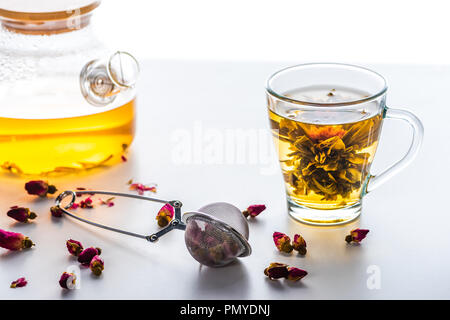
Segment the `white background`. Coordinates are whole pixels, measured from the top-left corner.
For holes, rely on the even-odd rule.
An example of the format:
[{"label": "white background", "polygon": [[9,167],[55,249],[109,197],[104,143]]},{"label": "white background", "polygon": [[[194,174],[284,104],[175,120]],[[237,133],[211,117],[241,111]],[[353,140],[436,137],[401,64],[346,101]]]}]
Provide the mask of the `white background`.
[{"label": "white background", "polygon": [[348,62],[356,64],[373,63],[395,63],[448,64],[450,56],[449,33],[450,29],[448,1],[382,0],[375,1],[353,0],[317,0],[313,1],[295,0],[168,0],[160,1],[126,0],[104,0],[96,12],[97,28],[102,38],[111,46],[128,50],[141,58],[158,58],[267,61],[325,61]]}]

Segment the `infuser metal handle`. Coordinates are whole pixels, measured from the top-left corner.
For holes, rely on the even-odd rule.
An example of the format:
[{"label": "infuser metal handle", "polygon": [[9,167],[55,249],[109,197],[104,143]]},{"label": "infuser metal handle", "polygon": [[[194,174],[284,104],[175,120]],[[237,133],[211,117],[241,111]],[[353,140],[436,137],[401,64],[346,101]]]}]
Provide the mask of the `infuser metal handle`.
[{"label": "infuser metal handle", "polygon": [[[106,191],[85,190],[81,191],[75,191],[67,190],[59,194],[56,200],[56,206],[60,209],[67,215],[78,220],[97,227],[111,231],[135,237],[145,239],[150,242],[155,242],[163,235],[174,229],[185,230],[186,226],[181,219],[181,213],[182,201],[176,200],[168,201],[139,195]],[[99,194],[131,198],[162,203],[171,205],[175,210],[175,216],[168,226],[161,230],[151,235],[144,235],[131,232],[111,227],[88,220],[77,215],[67,210],[71,208],[75,201],[77,194]],[[70,203],[63,207],[61,201],[68,196],[72,196]]]}]

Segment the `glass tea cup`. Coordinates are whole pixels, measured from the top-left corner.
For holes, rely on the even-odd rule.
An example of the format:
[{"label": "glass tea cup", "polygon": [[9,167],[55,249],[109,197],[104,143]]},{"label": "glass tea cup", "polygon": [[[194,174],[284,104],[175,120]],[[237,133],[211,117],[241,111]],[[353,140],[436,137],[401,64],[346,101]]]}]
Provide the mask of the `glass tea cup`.
[{"label": "glass tea cup", "polygon": [[[286,187],[289,214],[295,219],[305,223],[317,225],[335,225],[349,222],[360,215],[362,198],[409,164],[417,154],[423,138],[423,125],[415,115],[408,111],[388,108],[385,103],[386,99],[387,87],[385,79],[376,72],[357,66],[343,64],[322,63],[297,65],[278,71],[269,78],[266,89],[270,123]],[[378,175],[370,175],[370,169],[377,147],[384,118],[400,119],[408,122],[413,130],[413,138],[408,151],[402,159]]]}]

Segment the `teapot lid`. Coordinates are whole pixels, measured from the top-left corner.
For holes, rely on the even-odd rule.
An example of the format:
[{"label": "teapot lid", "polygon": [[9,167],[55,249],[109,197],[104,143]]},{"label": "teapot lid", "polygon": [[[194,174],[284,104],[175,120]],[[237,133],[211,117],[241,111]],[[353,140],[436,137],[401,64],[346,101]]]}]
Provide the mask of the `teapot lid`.
[{"label": "teapot lid", "polygon": [[0,7],[0,19],[3,26],[9,30],[16,32],[28,34],[51,34],[67,32],[80,29],[88,25],[90,20],[91,11],[100,5],[101,0],[2,0]]},{"label": "teapot lid", "polygon": [[3,11],[7,11],[27,13],[42,13],[59,12],[68,10],[89,8],[91,10],[98,6],[101,2],[98,0],[38,0],[40,1],[32,0],[3,0],[0,6],[0,14],[3,15]]}]

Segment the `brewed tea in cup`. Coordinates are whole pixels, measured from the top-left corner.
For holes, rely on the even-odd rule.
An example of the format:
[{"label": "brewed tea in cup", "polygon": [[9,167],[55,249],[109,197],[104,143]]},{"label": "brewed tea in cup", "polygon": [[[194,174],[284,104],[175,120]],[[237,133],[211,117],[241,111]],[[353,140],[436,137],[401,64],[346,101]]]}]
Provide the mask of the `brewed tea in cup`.
[{"label": "brewed tea in cup", "polygon": [[[360,215],[362,197],[408,164],[417,153],[423,136],[423,128],[421,122],[411,112],[387,108],[385,104],[387,88],[385,79],[373,71],[355,66],[339,64],[307,64],[284,69],[273,75],[269,80],[267,86],[268,109],[271,129],[277,149],[286,189],[289,213],[294,218],[306,223],[320,225],[331,225],[349,222]],[[393,166],[376,176],[370,174],[370,168],[376,152],[384,118],[398,118],[409,122],[414,130],[414,138],[407,155]]]}]

